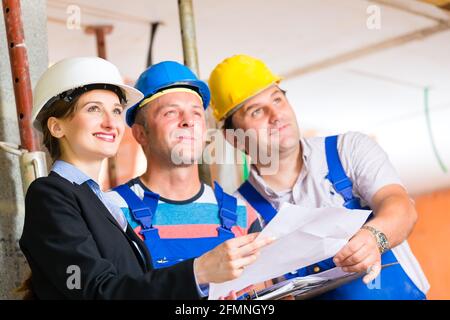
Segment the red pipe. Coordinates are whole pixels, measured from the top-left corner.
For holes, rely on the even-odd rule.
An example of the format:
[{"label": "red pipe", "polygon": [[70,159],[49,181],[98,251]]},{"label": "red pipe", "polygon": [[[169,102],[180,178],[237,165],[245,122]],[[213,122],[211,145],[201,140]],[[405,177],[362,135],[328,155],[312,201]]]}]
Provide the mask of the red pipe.
[{"label": "red pipe", "polygon": [[22,147],[30,151],[38,151],[38,146],[35,134],[32,128],[31,120],[32,102],[32,91],[29,70],[29,66],[26,48],[24,40],[24,33],[21,16],[20,0],[2,0],[3,10],[6,31],[8,44],[10,61],[14,90],[21,143]]}]

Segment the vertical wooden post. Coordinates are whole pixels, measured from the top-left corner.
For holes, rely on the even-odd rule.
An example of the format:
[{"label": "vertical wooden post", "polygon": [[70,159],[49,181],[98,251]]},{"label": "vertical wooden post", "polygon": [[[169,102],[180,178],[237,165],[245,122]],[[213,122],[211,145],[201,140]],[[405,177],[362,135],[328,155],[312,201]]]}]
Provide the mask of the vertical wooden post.
[{"label": "vertical wooden post", "polygon": [[[197,51],[196,40],[195,25],[193,9],[192,0],[178,0],[180,27],[183,48],[184,64],[199,76],[199,71]],[[199,164],[199,174],[201,181],[209,185],[212,185],[210,166],[206,164]],[[207,117],[206,121],[209,126],[213,123],[211,118],[207,112]]]}]

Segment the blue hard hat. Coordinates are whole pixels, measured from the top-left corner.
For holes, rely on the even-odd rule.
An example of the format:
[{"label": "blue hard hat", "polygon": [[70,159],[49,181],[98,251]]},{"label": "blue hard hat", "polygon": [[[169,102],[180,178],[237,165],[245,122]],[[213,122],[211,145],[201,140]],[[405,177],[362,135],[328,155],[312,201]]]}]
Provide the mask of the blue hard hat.
[{"label": "blue hard hat", "polygon": [[126,113],[126,122],[131,127],[134,123],[136,111],[140,103],[145,99],[164,89],[174,87],[191,87],[199,93],[203,101],[204,110],[208,107],[210,100],[210,92],[207,84],[203,81],[199,80],[195,74],[187,67],[175,61],[163,61],[150,67],[142,73],[135,84],[135,88],[142,92],[145,98],[128,109]]}]

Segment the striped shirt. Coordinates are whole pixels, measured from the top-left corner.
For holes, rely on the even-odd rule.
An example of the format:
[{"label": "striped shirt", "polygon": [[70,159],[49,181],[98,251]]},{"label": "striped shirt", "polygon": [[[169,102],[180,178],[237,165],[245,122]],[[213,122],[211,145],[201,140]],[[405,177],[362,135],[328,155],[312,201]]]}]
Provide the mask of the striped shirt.
[{"label": "striped shirt", "polygon": [[[202,184],[198,193],[190,199],[179,201],[172,200],[161,197],[159,199],[157,210],[153,217],[153,226],[157,228],[159,233],[160,238],[194,238],[217,237],[217,229],[220,225],[219,209],[215,195],[213,190],[210,186]],[[257,214],[254,209],[246,205],[242,200],[238,200],[237,207],[237,220],[235,225],[231,229],[236,237],[260,231],[261,227]],[[142,237],[140,233],[141,227],[138,221],[134,219],[125,200],[115,191],[111,191],[107,193],[108,198],[121,208],[129,223],[133,228],[138,236]],[[150,191],[142,182],[138,177],[129,181],[127,184],[131,189],[139,198],[143,199],[144,191]]]}]

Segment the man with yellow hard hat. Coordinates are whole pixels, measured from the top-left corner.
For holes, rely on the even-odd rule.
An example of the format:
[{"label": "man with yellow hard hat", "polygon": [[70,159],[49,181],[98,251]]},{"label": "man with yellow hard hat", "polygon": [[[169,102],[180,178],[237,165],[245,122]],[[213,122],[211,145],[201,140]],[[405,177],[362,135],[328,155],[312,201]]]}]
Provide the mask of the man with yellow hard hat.
[{"label": "man with yellow hard hat", "polygon": [[[256,144],[258,150],[275,150],[278,168],[275,172],[264,171],[268,165],[259,158],[253,159],[248,180],[241,185],[236,193],[244,199],[259,213],[266,224],[275,216],[282,203],[287,202],[309,207],[345,207],[349,209],[371,208],[373,212],[365,224],[335,256],[297,271],[289,276],[304,276],[324,271],[337,266],[348,272],[368,272],[362,280],[356,280],[321,296],[325,299],[425,299],[429,285],[406,240],[417,220],[417,214],[410,198],[386,154],[377,143],[362,133],[353,132],[327,137],[302,138],[294,111],[283,90],[279,86],[282,79],[273,73],[262,61],[246,55],[236,55],[226,59],[216,66],[210,76],[211,104],[215,118],[223,127],[224,133],[231,129],[258,132],[240,145],[233,139],[228,140],[251,156],[251,143]],[[371,288],[367,284],[377,278],[382,281],[378,288]],[[388,268],[380,267],[391,262],[396,264]]]}]

